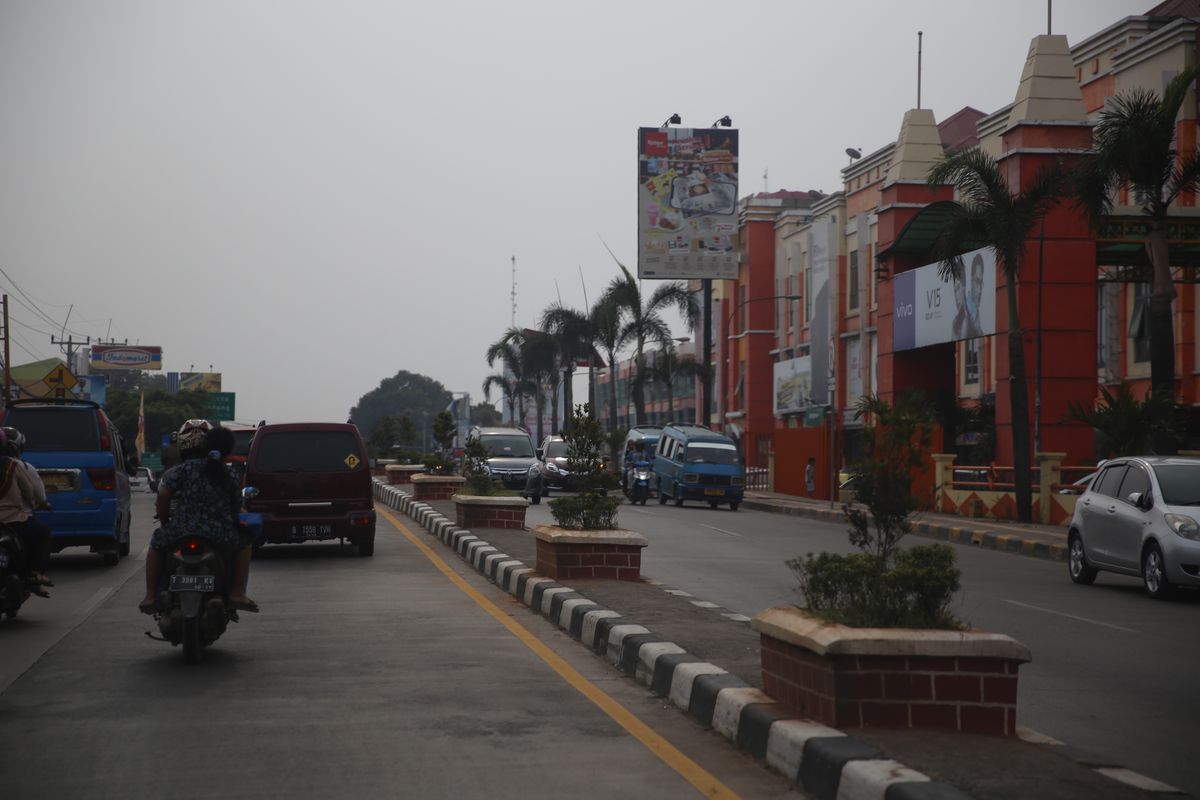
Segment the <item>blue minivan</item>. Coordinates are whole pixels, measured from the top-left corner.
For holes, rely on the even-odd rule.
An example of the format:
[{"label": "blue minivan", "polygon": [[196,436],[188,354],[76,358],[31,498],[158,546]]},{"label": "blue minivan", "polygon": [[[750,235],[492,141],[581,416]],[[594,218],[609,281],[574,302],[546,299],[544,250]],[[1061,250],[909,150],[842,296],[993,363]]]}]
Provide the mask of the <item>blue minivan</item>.
[{"label": "blue minivan", "polygon": [[105,564],[114,565],[129,552],[130,511],[130,486],[126,457],[119,432],[98,404],[91,401],[36,399],[14,401],[4,410],[1,425],[19,430],[27,438],[23,458],[36,468],[46,488],[51,511],[36,511],[37,518],[51,529],[53,551],[58,552],[67,547],[85,546],[102,555]]},{"label": "blue minivan", "polygon": [[659,504],[665,504],[669,496],[676,506],[682,506],[685,500],[698,500],[707,502],[713,509],[726,502],[734,512],[738,509],[744,495],[744,466],[739,451],[731,438],[703,427],[691,425],[668,425],[663,430],[658,442],[654,460],[654,471],[657,478]]}]

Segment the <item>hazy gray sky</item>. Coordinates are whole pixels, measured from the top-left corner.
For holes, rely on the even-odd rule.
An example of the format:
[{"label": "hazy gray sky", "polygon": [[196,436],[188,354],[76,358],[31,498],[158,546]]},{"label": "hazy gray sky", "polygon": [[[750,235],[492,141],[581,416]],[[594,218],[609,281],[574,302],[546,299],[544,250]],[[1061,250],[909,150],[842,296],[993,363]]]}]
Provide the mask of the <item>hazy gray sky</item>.
[{"label": "hazy gray sky", "polygon": [[[740,131],[742,195],[762,190],[764,169],[771,188],[838,190],[847,146],[873,151],[895,138],[904,111],[915,105],[916,31],[924,30],[923,103],[941,120],[968,104],[989,113],[1013,99],[1031,37],[1046,31],[1046,0],[910,0],[906,2],[507,2],[53,2],[0,2],[0,268],[0,287],[12,294],[14,280],[59,324],[74,303],[68,329],[94,336],[105,334],[163,346],[166,370],[213,367],[237,395],[240,420],[341,420],[359,396],[399,369],[423,373],[478,400],[487,369],[482,352],[510,325],[510,256],[517,256],[517,325],[532,326],[559,290],[565,303],[583,307],[580,268],[592,301],[616,272],[600,238],[631,268],[635,265],[636,130],[681,113],[685,126],[705,127],[727,113]],[[1054,1],[1054,31],[1076,42],[1155,3],[1108,0]],[[14,303],[14,364],[59,354],[49,341],[50,324]]]}]

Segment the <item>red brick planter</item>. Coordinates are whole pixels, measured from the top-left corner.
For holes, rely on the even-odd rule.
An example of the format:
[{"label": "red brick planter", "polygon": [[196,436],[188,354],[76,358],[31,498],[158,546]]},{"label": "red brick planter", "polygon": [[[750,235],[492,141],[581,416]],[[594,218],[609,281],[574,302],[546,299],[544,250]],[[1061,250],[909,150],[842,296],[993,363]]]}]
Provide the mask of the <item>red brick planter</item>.
[{"label": "red brick planter", "polygon": [[393,465],[386,466],[385,470],[389,485],[405,485],[410,484],[413,476],[424,473],[427,469],[422,465]]},{"label": "red brick planter", "polygon": [[415,474],[410,478],[413,489],[413,497],[415,501],[448,500],[460,491],[466,480],[461,476]]},{"label": "red brick planter", "polygon": [[538,526],[533,530],[537,539],[536,572],[558,580],[585,578],[606,578],[624,580],[640,580],[640,550],[648,544],[645,538],[631,531],[618,529],[602,530],[572,530],[551,526]]},{"label": "red brick planter", "polygon": [[764,691],[801,715],[836,728],[874,727],[939,729],[1002,736],[1015,736],[1019,664],[1032,660],[1028,648],[1005,635],[973,632],[891,629],[859,629],[825,623],[796,608],[780,607],[761,612],[751,623],[760,634]]},{"label": "red brick planter", "polygon": [[495,528],[523,530],[525,526],[525,516],[529,501],[522,497],[498,496],[478,496],[456,495],[453,498],[456,508],[456,522],[458,527],[470,530],[485,528]]}]

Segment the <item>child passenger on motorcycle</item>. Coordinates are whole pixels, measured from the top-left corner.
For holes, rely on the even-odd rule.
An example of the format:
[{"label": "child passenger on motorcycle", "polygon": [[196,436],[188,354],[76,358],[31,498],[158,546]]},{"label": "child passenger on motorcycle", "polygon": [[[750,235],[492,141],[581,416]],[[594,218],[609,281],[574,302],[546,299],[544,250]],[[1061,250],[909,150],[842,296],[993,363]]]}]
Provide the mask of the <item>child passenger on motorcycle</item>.
[{"label": "child passenger on motorcycle", "polygon": [[235,609],[258,612],[258,605],[245,594],[251,557],[251,543],[242,536],[238,523],[241,496],[236,480],[222,459],[234,449],[234,436],[226,429],[212,426],[205,420],[187,420],[176,436],[182,459],[181,463],[167,471],[161,478],[156,503],[157,516],[162,526],[152,535],[146,562],[146,595],[138,607],[143,613],[154,614],[159,576],[165,556],[187,535],[199,535],[234,557],[234,576],[229,599]]}]

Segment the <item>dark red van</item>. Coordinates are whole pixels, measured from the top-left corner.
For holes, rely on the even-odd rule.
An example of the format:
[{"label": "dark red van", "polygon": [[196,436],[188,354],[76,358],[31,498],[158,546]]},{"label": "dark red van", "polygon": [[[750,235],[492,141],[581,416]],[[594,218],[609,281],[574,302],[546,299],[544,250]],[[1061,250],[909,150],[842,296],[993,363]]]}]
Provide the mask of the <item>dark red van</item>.
[{"label": "dark red van", "polygon": [[245,486],[257,489],[259,494],[247,503],[247,510],[263,514],[263,534],[267,543],[292,543],[316,540],[345,539],[356,545],[360,556],[373,555],[376,521],[366,448],[356,426],[342,423],[293,423],[264,425],[256,430],[246,462]]}]

